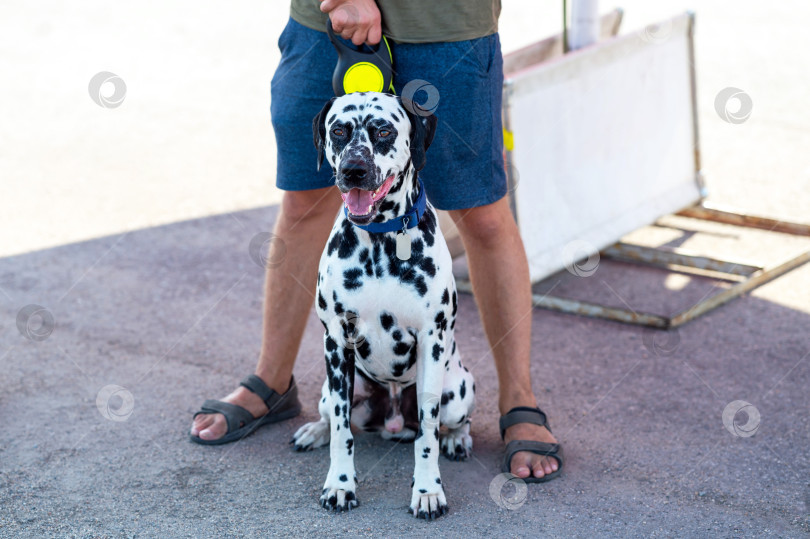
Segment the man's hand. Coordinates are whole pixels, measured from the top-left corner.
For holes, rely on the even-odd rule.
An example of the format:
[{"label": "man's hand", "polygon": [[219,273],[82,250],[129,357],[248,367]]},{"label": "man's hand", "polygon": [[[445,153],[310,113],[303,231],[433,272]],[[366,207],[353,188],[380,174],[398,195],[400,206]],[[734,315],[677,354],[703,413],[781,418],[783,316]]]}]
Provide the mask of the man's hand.
[{"label": "man's hand", "polygon": [[379,43],[381,39],[381,17],[379,9],[374,0],[321,0],[321,11],[329,14],[334,31],[345,39],[351,39],[353,44],[359,46],[365,43],[372,45]]}]

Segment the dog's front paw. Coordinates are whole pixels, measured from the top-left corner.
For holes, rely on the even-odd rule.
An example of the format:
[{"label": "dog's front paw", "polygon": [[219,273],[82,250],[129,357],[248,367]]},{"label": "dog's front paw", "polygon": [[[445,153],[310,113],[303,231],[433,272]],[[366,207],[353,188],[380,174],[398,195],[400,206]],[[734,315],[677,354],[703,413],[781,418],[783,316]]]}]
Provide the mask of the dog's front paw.
[{"label": "dog's front paw", "polygon": [[449,512],[449,510],[443,490],[440,484],[437,489],[432,489],[433,493],[424,488],[419,488],[415,485],[413,490],[410,510],[414,517],[429,520],[437,518]]},{"label": "dog's front paw", "polygon": [[348,511],[358,506],[359,502],[356,497],[354,490],[350,490],[327,487],[323,489],[320,499],[321,506],[328,510],[337,512]]},{"label": "dog's front paw", "polygon": [[472,449],[472,438],[469,433],[469,425],[465,423],[462,427],[448,431],[446,434],[440,435],[440,448],[443,455],[447,458],[454,461],[462,461],[467,459],[471,455]]},{"label": "dog's front paw", "polygon": [[306,451],[323,446],[328,444],[330,440],[330,424],[326,421],[322,419],[320,421],[312,422],[305,424],[297,430],[290,442],[294,447],[294,451]]}]

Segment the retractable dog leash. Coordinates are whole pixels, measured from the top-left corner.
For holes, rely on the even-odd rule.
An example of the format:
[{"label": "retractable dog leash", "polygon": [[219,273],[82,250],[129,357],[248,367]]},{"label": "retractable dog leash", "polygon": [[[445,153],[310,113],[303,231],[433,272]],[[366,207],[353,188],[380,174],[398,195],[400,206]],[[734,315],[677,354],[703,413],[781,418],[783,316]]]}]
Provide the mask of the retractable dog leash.
[{"label": "retractable dog leash", "polygon": [[395,94],[393,83],[393,58],[388,41],[384,35],[378,44],[373,46],[364,44],[358,49],[354,49],[336,36],[332,27],[331,19],[327,19],[327,33],[338,54],[338,61],[333,74],[332,84],[336,97],[355,92],[384,92]]}]

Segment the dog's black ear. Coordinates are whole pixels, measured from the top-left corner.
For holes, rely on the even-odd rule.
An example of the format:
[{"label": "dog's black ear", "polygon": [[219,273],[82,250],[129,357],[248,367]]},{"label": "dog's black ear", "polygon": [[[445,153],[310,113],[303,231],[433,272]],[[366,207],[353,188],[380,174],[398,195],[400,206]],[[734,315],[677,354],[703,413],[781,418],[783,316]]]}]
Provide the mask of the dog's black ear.
[{"label": "dog's black ear", "polygon": [[323,161],[326,141],[325,122],[326,117],[331,108],[333,103],[337,98],[333,97],[325,104],[321,111],[317,114],[313,120],[313,138],[314,144],[317,150],[317,170],[319,171]]},{"label": "dog's black ear", "polygon": [[406,99],[402,99],[401,103],[407,114],[411,124],[410,143],[409,143],[413,165],[418,172],[425,166],[426,160],[426,151],[432,142],[435,133],[437,122],[436,116],[424,109],[419,105],[411,100]]}]

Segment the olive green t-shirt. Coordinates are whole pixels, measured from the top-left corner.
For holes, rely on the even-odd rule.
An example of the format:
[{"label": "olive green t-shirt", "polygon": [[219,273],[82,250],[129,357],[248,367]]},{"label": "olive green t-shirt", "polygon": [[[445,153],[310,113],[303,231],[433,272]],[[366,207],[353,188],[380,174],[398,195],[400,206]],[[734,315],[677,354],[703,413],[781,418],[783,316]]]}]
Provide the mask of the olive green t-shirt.
[{"label": "olive green t-shirt", "polygon": [[[501,0],[376,0],[382,16],[382,31],[385,36],[396,41],[407,43],[420,43],[461,41],[483,37],[497,32],[497,25],[501,7]],[[291,0],[290,16],[297,22],[312,29],[325,31],[327,14],[320,12],[320,0]]]}]

